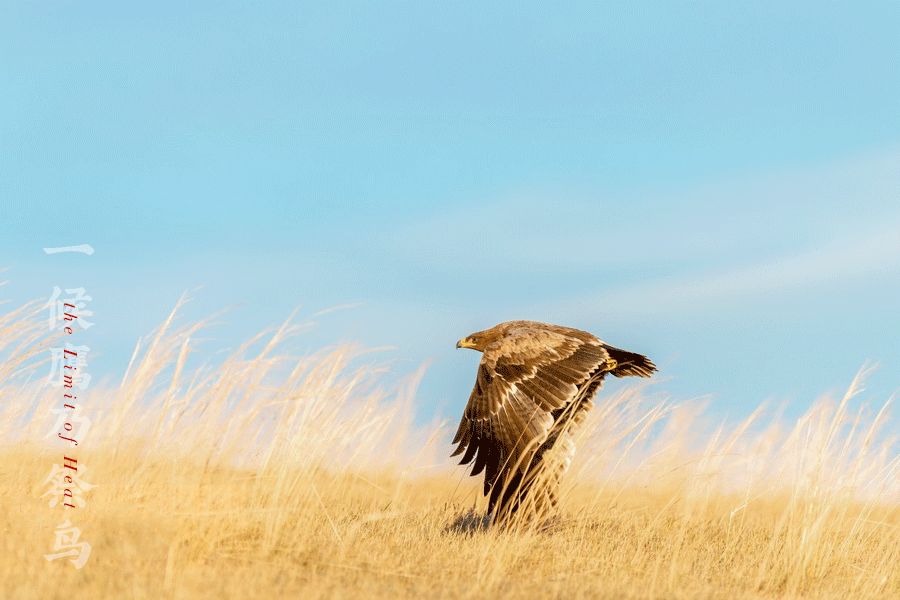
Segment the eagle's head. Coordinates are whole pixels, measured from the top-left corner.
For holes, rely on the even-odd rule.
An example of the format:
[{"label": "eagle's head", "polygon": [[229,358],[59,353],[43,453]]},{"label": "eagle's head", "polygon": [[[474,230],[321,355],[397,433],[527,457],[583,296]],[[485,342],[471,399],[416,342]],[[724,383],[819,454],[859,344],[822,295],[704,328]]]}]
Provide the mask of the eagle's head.
[{"label": "eagle's head", "polygon": [[484,338],[477,333],[465,337],[457,341],[456,346],[457,349],[462,348],[471,348],[483,352],[487,344],[485,343]]},{"label": "eagle's head", "polygon": [[459,340],[456,345],[456,349],[463,348],[470,348],[478,351],[483,352],[488,345],[500,339],[506,334],[507,330],[513,326],[518,322],[506,322],[497,325],[489,329],[473,333]]}]

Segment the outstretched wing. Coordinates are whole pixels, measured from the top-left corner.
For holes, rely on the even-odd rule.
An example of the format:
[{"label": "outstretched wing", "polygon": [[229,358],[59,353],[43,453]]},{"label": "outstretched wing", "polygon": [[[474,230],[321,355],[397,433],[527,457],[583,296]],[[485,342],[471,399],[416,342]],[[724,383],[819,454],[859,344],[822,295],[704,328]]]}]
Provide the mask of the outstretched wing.
[{"label": "outstretched wing", "polygon": [[485,494],[504,471],[528,461],[531,452],[545,441],[557,415],[579,395],[579,386],[598,373],[614,367],[604,344],[593,336],[584,332],[558,327],[546,326],[541,328],[525,327],[509,331],[502,339],[486,348],[477,373],[475,384],[453,443],[459,444],[452,456],[463,454],[461,464],[473,463],[472,476],[485,471]]}]

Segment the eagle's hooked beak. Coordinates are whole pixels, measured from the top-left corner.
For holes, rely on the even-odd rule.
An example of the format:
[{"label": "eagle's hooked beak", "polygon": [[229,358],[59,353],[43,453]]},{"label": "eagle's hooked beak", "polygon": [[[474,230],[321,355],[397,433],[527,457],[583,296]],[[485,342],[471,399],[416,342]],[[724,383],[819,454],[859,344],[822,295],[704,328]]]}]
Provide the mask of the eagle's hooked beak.
[{"label": "eagle's hooked beak", "polygon": [[474,348],[475,346],[471,339],[467,337],[459,340],[456,344],[456,349],[465,348]]}]

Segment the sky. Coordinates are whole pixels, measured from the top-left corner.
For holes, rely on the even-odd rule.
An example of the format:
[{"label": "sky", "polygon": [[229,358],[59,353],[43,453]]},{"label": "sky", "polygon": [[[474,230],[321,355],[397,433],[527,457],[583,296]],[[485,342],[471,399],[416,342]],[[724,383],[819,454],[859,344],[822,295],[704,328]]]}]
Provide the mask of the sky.
[{"label": "sky", "polygon": [[[454,349],[456,339],[504,320],[527,318],[587,329],[612,344],[650,355],[662,370],[654,389],[676,400],[704,397],[715,415],[742,417],[766,400],[797,414],[821,393],[839,393],[867,360],[881,365],[868,382],[867,399],[877,405],[900,387],[900,15],[898,3],[630,3],[626,5],[444,2],[313,3],[265,2],[120,3],[104,2],[4,3],[0,31],[0,225],[1,310],[50,294],[53,286],[83,286],[93,296],[92,367],[98,377],[122,375],[136,340],[159,324],[185,290],[190,292],[186,321],[230,309],[206,335],[198,351],[214,357],[299,308],[299,320],[334,306],[299,343],[302,351],[345,340],[393,348],[377,355],[400,378],[428,364],[416,398],[419,419],[458,415],[469,394],[478,355]],[[96,254],[46,257],[40,248],[90,242]]]}]

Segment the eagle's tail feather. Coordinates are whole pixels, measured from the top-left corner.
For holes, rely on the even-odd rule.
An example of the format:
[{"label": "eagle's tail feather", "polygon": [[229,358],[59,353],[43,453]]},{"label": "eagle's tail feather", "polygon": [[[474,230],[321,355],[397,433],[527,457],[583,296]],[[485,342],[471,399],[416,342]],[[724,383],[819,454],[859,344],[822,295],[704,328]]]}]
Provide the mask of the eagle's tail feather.
[{"label": "eagle's tail feather", "polygon": [[630,376],[649,377],[658,369],[654,363],[647,357],[643,355],[626,351],[609,345],[604,345],[604,347],[611,358],[617,362],[616,367],[611,371],[614,376],[621,377]]}]

